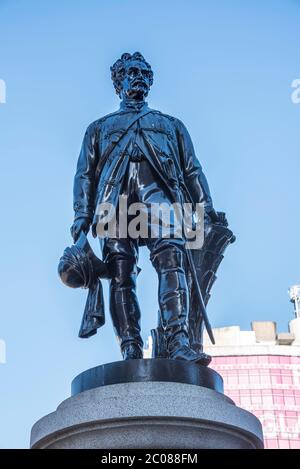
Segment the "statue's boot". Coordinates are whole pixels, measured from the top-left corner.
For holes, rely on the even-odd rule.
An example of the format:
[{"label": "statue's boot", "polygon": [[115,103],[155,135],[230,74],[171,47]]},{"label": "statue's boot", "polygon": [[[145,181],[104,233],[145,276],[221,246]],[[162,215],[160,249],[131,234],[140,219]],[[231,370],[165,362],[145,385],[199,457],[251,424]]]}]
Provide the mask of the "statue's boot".
[{"label": "statue's boot", "polygon": [[188,335],[186,332],[180,332],[171,335],[167,344],[169,354],[169,358],[174,359],[181,360],[185,360],[196,363],[201,365],[208,366],[211,360],[211,356],[208,355],[203,352],[195,352],[190,346]]},{"label": "statue's boot", "polygon": [[140,323],[141,315],[136,293],[136,282],[137,270],[136,265],[125,259],[118,259],[114,263],[112,280],[110,286],[110,311],[113,325],[121,350],[122,355],[124,360],[143,358],[143,341],[140,334]]},{"label": "statue's boot", "polygon": [[159,280],[159,298],[161,318],[161,324],[163,328],[167,347],[168,358],[172,359],[189,361],[207,366],[212,358],[201,352],[197,352],[192,349],[189,341],[187,320],[189,307],[189,294],[184,266],[184,255],[181,250],[172,247],[165,249],[153,256],[153,264],[158,274]]},{"label": "statue's boot", "polygon": [[135,342],[130,342],[132,343],[125,343],[121,348],[122,355],[124,360],[137,359],[142,359],[143,357],[143,351],[142,347],[139,343]]}]

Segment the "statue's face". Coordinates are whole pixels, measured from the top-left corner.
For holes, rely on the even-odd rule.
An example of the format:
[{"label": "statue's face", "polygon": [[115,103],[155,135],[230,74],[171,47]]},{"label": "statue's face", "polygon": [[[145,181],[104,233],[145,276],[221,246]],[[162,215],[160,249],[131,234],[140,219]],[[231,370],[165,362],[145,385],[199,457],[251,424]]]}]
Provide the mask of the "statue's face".
[{"label": "statue's face", "polygon": [[122,88],[121,95],[122,98],[126,97],[139,100],[147,96],[150,88],[151,73],[147,66],[143,62],[136,60],[129,60],[126,64],[125,68],[125,72],[122,84]]}]

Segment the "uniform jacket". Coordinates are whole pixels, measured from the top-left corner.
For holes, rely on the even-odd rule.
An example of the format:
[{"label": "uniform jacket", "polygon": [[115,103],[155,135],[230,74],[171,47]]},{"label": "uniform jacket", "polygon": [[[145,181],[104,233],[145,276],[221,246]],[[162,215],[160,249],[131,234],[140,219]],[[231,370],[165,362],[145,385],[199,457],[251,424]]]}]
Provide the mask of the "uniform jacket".
[{"label": "uniform jacket", "polygon": [[141,112],[147,110],[151,111],[139,119],[139,123],[132,126],[125,136],[115,145],[121,135],[125,132],[129,122],[140,111],[126,110],[121,110],[103,117],[89,125],[86,131],[78,161],[74,184],[74,204],[75,218],[86,217],[97,224],[97,206],[101,203],[110,203],[116,206],[122,183],[129,160],[128,146],[130,139],[134,138],[134,133],[139,132],[139,146],[149,162],[157,172],[157,177],[162,179],[169,195],[174,202],[180,202],[180,193],[184,195],[185,202],[204,203],[205,210],[209,212],[212,208],[212,202],[207,182],[201,166],[195,154],[192,142],[187,130],[180,120],[147,107],[146,102]]}]

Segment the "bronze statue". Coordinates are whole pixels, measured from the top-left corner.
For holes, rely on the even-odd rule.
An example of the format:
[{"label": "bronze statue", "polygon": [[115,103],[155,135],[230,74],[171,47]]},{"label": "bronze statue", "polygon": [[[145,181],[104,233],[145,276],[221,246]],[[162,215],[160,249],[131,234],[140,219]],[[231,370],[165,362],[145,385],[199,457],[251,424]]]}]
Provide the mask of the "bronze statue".
[{"label": "bronze statue", "polygon": [[[153,82],[153,74],[151,67],[140,53],[125,53],[111,68],[111,74],[115,89],[121,100],[120,109],[90,124],[85,134],[74,180],[74,206],[75,216],[71,231],[75,244],[66,250],[59,266],[59,271],[64,282],[70,286],[82,286],[90,289],[80,334],[81,337],[89,337],[104,323],[104,311],[100,277],[110,279],[110,311],[115,332],[120,344],[121,352],[124,360],[143,358],[143,343],[140,332],[141,314],[136,294],[137,266],[139,245],[146,245],[150,252],[150,259],[158,275],[159,283],[158,299],[159,303],[158,328],[151,332],[154,340],[153,357],[162,357],[208,365],[211,359],[202,349],[202,332],[205,324],[212,341],[213,337],[205,309],[216,272],[226,246],[235,239],[228,227],[225,214],[214,210],[208,184],[199,162],[195,155],[190,136],[180,120],[150,108],[145,100]],[[161,234],[162,217],[150,218],[151,206],[162,203],[171,206],[175,204],[201,204],[204,208],[204,245],[199,249],[188,249],[186,236],[175,236],[176,228],[174,218],[169,225],[169,237]],[[99,226],[107,224],[102,206],[119,208],[121,197],[129,204],[142,204],[147,221],[147,235],[131,236],[122,234],[121,223],[115,218],[115,233],[100,238],[103,263],[91,252],[86,236],[91,228],[94,238],[100,230]],[[133,217],[128,213],[128,227]]]}]

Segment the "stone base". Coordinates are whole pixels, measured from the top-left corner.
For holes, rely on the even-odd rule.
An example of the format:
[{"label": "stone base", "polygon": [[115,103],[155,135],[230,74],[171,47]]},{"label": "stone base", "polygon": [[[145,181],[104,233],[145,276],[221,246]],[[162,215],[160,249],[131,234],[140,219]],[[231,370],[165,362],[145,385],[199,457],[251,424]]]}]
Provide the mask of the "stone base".
[{"label": "stone base", "polygon": [[[161,381],[148,381],[145,374],[140,380],[113,384],[100,385],[76,394],[61,403],[56,411],[39,420],[33,427],[31,435],[31,448],[94,449],[140,448],[145,449],[157,448],[168,449],[215,449],[233,448],[254,449],[263,447],[262,429],[259,420],[252,414],[236,406],[231,399],[213,389],[211,383],[222,378],[212,370],[205,368],[205,376],[210,373],[214,376],[209,387],[179,382]],[[158,365],[158,360],[132,360],[133,366],[143,367],[143,361],[149,372],[149,367]],[[197,367],[200,373],[203,367],[184,363],[179,365],[187,368],[188,374],[192,374],[193,367]],[[99,375],[99,367],[88,371],[88,375],[94,378],[89,382],[95,384],[95,377]],[[83,383],[87,386],[87,381],[77,378],[73,381]],[[117,362],[120,368],[122,362]]]}]

